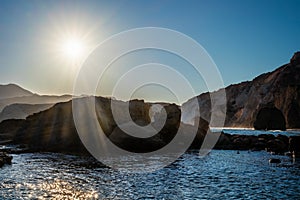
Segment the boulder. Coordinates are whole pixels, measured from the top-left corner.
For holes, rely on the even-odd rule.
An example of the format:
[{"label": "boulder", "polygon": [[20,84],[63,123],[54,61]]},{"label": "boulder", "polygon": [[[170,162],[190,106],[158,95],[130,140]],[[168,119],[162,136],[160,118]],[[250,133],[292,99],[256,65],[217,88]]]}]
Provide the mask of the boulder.
[{"label": "boulder", "polygon": [[257,136],[251,135],[233,135],[227,134],[222,132],[217,143],[214,148],[216,149],[220,149],[241,150],[247,150],[256,151],[267,150],[273,152],[277,154],[282,154],[288,151],[288,138],[287,136],[279,135],[276,137],[274,135],[268,134],[262,134]]},{"label": "boulder", "polygon": [[288,149],[288,147],[286,143],[282,140],[277,138],[277,139],[272,140],[268,141],[266,145],[267,151],[272,152],[274,152],[276,154],[281,154],[285,153]]},{"label": "boulder", "polygon": [[272,158],[273,159],[269,159],[269,163],[272,164],[277,164],[281,163],[281,160],[280,159]]},{"label": "boulder", "polygon": [[6,164],[11,164],[12,158],[13,157],[4,152],[0,152],[0,167],[1,167]]}]

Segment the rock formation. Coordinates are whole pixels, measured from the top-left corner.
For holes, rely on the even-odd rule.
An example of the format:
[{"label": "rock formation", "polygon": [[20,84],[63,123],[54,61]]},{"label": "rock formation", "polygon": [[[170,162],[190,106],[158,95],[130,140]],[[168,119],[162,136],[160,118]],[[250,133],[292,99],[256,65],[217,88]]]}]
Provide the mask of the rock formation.
[{"label": "rock formation", "polygon": [[[101,97],[95,97],[95,107],[97,120],[107,137],[114,143],[124,149],[134,152],[148,152],[162,147],[170,142],[176,134],[188,135],[195,130],[197,134],[192,144],[195,148],[200,146],[208,130],[211,112],[210,93],[204,93],[188,101],[180,107],[174,104],[163,103],[158,104],[148,103],[141,100],[133,100],[129,102],[130,116],[126,115],[128,103]],[[226,89],[227,106],[225,126],[246,127],[254,126],[259,129],[271,129],[300,128],[300,74],[299,53],[295,53],[289,64],[284,65],[272,72],[261,75],[251,81],[228,86]],[[27,146],[27,151],[43,151],[87,153],[80,139],[74,124],[71,101],[64,103],[58,103],[49,109],[32,115],[23,120],[6,120],[0,123],[0,140],[4,143],[21,144]],[[245,149],[260,150],[265,148],[275,152],[282,152],[287,150],[288,146],[298,152],[294,144],[300,144],[295,140],[289,141],[288,137],[267,135],[255,136],[245,136],[222,134],[215,148],[228,149]],[[150,125],[159,131],[157,135],[145,139],[135,138],[124,132],[120,126],[131,127],[131,119],[137,124],[143,126]],[[89,116],[85,109],[87,105],[83,104],[81,108],[81,119],[89,121]],[[93,97],[83,97],[72,100],[80,102]],[[221,114],[226,111],[220,108],[215,115]],[[83,128],[88,132],[92,127],[87,125]],[[120,123],[116,122],[113,113],[117,115]],[[213,93],[218,96],[220,90]],[[200,125],[196,130],[195,123]],[[116,107],[111,107],[112,101]],[[32,96],[22,98],[28,98],[32,100]],[[40,95],[37,99],[44,98]],[[195,108],[200,106],[200,111]],[[4,99],[0,104],[8,100]],[[163,127],[159,128],[162,123]]]},{"label": "rock formation", "polygon": [[11,164],[12,158],[13,157],[4,152],[0,152],[0,167],[1,167],[6,164]]},{"label": "rock formation", "polygon": [[[254,122],[259,111],[262,106],[271,103],[282,112],[286,120],[286,128],[300,128],[300,66],[299,51],[292,58],[290,63],[286,64],[271,72],[263,74],[250,81],[243,82],[239,84],[231,85],[225,88],[226,92],[227,104],[225,127],[253,127]],[[196,97],[198,101],[200,110],[196,110],[197,106],[193,98],[182,105],[186,110],[190,110],[190,113],[195,112],[206,120],[210,121],[211,106],[209,93],[204,93]],[[189,116],[189,111],[183,117],[184,122],[189,122],[193,115]],[[220,93],[217,91],[213,93]]]},{"label": "rock formation", "polygon": [[[156,135],[148,138],[138,138],[129,135],[120,128],[120,124],[117,124],[113,116],[111,105],[112,100],[115,106],[114,111],[121,120],[121,126],[131,126],[130,121],[133,120],[136,124],[144,126],[151,124],[155,129],[160,122],[160,113],[156,113],[156,116],[153,116],[154,121],[151,121],[150,109],[154,104],[145,102],[141,100],[133,100],[129,102],[130,119],[124,112],[128,105],[127,102],[119,101],[101,97],[95,97],[96,106],[97,120],[107,137],[119,147],[132,152],[149,152],[160,148],[169,143],[176,134],[181,123],[181,114],[179,106],[172,104],[161,104],[166,114],[166,121],[163,121],[163,125]],[[74,124],[72,110],[72,101],[64,103],[59,103],[47,110],[27,117],[26,120],[7,120],[0,123],[0,139],[16,144],[21,144],[27,147],[26,151],[33,152],[39,151],[87,153],[87,152],[80,139]],[[204,119],[199,119],[200,126],[196,140],[199,144],[204,137],[208,128],[208,124]],[[88,119],[88,113],[85,113],[84,104],[81,114],[82,119]],[[85,97],[72,100],[80,102],[93,97]],[[192,128],[184,125],[181,132],[187,132]],[[88,132],[91,128],[88,124],[83,128]]]},{"label": "rock formation", "polygon": [[289,151],[289,139],[287,136],[281,135],[276,136],[269,134],[262,134],[257,136],[251,135],[232,135],[224,133],[222,133],[216,145],[215,144],[215,149],[236,150],[250,150],[255,151],[266,150],[270,152],[273,152],[277,154],[284,154],[284,153]]},{"label": "rock formation", "polygon": [[289,139],[289,151],[293,154],[291,155],[295,158],[300,158],[300,136],[291,136]]}]

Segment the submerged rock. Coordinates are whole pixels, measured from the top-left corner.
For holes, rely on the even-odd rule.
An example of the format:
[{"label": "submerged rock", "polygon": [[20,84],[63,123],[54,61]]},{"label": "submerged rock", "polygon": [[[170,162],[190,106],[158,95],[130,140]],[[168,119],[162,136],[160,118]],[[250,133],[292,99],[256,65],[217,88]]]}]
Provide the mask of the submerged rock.
[{"label": "submerged rock", "polygon": [[281,161],[282,160],[278,159],[272,158],[274,159],[269,159],[269,163],[272,164],[272,163],[277,164],[281,163]]},{"label": "submerged rock", "polygon": [[6,164],[11,164],[12,158],[13,157],[4,152],[0,152],[0,167],[1,167]]},{"label": "submerged rock", "polygon": [[300,136],[291,136],[289,139],[289,150],[294,158],[300,158]]}]

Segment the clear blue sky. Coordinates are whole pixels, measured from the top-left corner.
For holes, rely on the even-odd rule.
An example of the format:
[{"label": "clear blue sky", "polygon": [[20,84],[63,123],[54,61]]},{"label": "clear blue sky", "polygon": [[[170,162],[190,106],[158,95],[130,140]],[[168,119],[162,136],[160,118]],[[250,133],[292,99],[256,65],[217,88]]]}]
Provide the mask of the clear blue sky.
[{"label": "clear blue sky", "polygon": [[[226,85],[252,79],[259,74],[273,70],[283,64],[288,62],[294,52],[300,50],[300,0],[274,0],[233,0],[221,1],[210,0],[204,1],[198,0],[178,1],[168,0],[148,1],[144,0],[134,1],[20,1],[0,0],[0,84],[16,83],[35,92],[43,94],[56,94],[71,93],[76,70],[72,70],[65,65],[71,65],[62,56],[57,53],[55,48],[61,37],[69,31],[76,30],[88,38],[87,44],[91,46],[99,43],[111,35],[128,29],[149,26],[162,27],[177,30],[193,38],[205,48],[217,65]],[[68,78],[63,74],[69,74]]]}]

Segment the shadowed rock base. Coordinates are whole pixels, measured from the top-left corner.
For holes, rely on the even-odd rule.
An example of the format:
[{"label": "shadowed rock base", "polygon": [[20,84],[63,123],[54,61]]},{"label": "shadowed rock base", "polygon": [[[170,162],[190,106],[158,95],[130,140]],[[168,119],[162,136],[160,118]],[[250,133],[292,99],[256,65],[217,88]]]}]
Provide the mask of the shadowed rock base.
[{"label": "shadowed rock base", "polygon": [[300,136],[291,136],[289,139],[289,149],[292,155],[292,157],[296,158],[300,158]]},{"label": "shadowed rock base", "polygon": [[257,136],[249,135],[233,135],[222,133],[216,145],[215,144],[215,149],[232,150],[245,150],[258,151],[265,150],[272,153],[277,154],[284,154],[287,152],[291,152],[285,155],[290,155],[294,157],[300,157],[300,136],[292,136],[288,137],[283,135],[279,135],[275,136],[270,134],[262,134]]}]

